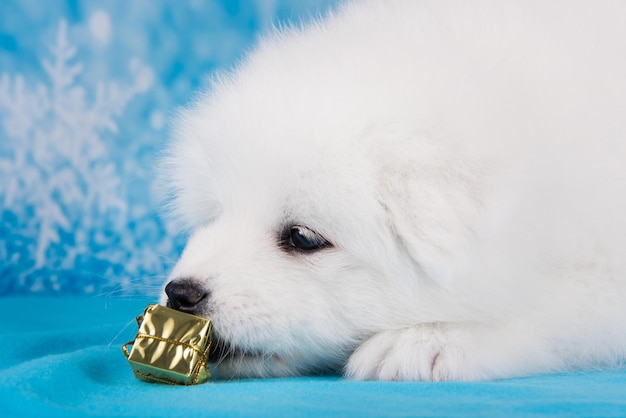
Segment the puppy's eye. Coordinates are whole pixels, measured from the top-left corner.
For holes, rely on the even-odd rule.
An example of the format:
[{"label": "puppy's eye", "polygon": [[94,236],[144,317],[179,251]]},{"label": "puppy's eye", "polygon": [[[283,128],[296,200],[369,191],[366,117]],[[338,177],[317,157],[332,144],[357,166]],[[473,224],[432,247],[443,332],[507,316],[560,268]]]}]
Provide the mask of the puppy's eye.
[{"label": "puppy's eye", "polygon": [[295,225],[284,229],[281,239],[281,246],[288,250],[297,250],[303,252],[310,252],[330,246],[330,243],[323,237],[314,231],[306,227],[298,225]]}]

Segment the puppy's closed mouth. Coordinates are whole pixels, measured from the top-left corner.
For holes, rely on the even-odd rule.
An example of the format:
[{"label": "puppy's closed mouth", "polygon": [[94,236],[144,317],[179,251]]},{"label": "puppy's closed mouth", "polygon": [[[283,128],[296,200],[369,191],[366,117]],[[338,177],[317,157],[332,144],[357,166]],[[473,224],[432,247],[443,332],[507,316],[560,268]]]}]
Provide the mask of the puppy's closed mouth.
[{"label": "puppy's closed mouth", "polygon": [[209,359],[209,363],[213,363],[218,364],[228,360],[232,360],[244,358],[254,358],[252,357],[260,358],[267,355],[259,351],[249,350],[236,346],[225,341],[218,336],[214,334],[212,341],[208,359]]}]

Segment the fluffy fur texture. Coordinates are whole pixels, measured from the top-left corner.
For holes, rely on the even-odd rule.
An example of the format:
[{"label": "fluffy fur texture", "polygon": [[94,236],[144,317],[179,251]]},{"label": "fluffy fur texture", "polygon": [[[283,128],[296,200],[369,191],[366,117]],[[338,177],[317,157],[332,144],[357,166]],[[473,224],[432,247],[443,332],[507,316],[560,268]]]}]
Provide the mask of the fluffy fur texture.
[{"label": "fluffy fur texture", "polygon": [[[268,37],[231,73],[216,77],[210,89],[180,113],[163,168],[174,215],[192,235],[170,278],[174,281],[188,280],[207,295],[192,311],[212,318],[222,352],[212,368],[219,377],[280,376],[341,371],[352,379],[424,380],[477,380],[574,369],[620,366],[626,350],[626,1],[419,1],[353,2],[308,27],[280,29]],[[293,225],[305,226],[332,244],[314,251],[300,251],[283,241]]]}]

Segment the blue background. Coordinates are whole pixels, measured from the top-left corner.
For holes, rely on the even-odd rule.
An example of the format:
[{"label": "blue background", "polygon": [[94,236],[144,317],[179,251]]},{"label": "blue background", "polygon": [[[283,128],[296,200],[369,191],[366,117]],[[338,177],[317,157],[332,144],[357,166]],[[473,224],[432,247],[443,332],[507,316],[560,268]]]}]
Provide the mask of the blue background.
[{"label": "blue background", "polygon": [[0,358],[0,409],[3,417],[83,417],[87,416],[174,417],[428,417],[626,417],[626,369],[533,376],[483,382],[356,382],[330,376],[225,381],[213,380],[201,385],[186,387],[144,383],[136,379],[120,349],[122,344],[132,339],[137,329],[134,318],[152,300],[142,296],[119,298],[64,295],[47,297],[16,296],[4,298],[0,304],[0,318],[20,318],[0,321],[0,335],[4,344]]},{"label": "blue background", "polygon": [[44,294],[155,294],[181,250],[185,237],[177,236],[159,216],[159,202],[152,180],[158,154],[168,136],[168,120],[178,107],[190,100],[212,70],[230,68],[252,46],[259,35],[280,23],[308,21],[333,5],[333,0],[264,0],[246,1],[212,0],[135,0],[91,1],[69,0],[0,0],[0,295],[33,293]]}]

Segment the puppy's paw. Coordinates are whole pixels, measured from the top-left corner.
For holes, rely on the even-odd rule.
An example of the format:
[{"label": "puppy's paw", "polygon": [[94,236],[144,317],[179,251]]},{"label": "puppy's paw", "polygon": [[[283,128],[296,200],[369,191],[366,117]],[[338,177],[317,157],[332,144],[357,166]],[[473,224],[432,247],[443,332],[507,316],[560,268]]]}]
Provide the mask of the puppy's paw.
[{"label": "puppy's paw", "polygon": [[346,368],[346,378],[358,380],[444,381],[455,380],[481,380],[488,378],[478,365],[476,343],[480,331],[472,327],[465,327],[442,324],[427,324],[409,328],[383,332],[375,335],[361,345],[351,356]]}]

